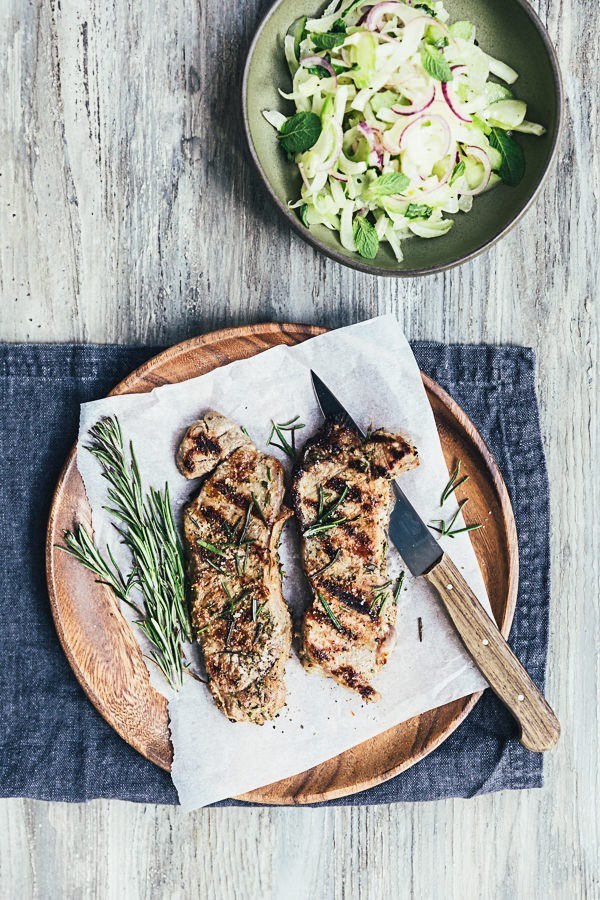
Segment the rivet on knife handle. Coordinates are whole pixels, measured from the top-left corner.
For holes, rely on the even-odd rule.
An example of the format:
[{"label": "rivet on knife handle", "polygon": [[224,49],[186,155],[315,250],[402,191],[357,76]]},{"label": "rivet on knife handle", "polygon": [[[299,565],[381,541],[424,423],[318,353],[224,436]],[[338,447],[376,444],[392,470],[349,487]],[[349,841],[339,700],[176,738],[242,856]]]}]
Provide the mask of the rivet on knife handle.
[{"label": "rivet on knife handle", "polygon": [[498,629],[449,557],[445,553],[440,562],[425,574],[426,579],[435,587],[463,642],[492,689],[517,719],[521,728],[520,742],[528,749],[540,752],[548,750],[555,746],[560,736],[560,725],[553,711],[522,665],[512,651]]}]

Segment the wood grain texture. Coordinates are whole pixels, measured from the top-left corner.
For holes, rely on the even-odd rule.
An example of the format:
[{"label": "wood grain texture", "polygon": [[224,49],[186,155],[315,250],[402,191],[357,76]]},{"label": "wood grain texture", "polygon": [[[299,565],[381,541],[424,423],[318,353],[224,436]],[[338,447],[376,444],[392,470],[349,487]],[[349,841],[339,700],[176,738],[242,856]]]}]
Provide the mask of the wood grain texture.
[{"label": "wood grain texture", "polygon": [[440,561],[425,575],[426,580],[435,587],[461,638],[490,686],[515,717],[521,728],[520,742],[529,750],[539,752],[550,750],[556,745],[560,735],[560,726],[553,711],[527,672],[491,620],[450,556],[444,554]]},{"label": "wood grain texture", "polygon": [[407,282],[372,278],[318,257],[272,211],[244,156],[237,107],[221,103],[239,77],[246,46],[268,0],[230,5],[204,0],[4,0],[0,5],[0,104],[0,337],[5,340],[70,340],[169,344],[226,325],[268,320],[315,322],[334,327],[392,310],[411,339],[530,344],[537,352],[541,420],[551,480],[553,599],[547,693],[564,727],[561,742],[548,759],[545,790],[395,807],[324,810],[204,810],[185,817],[176,809],[100,801],[81,806],[14,800],[0,803],[0,893],[3,897],[78,898],[98,897],[343,898],[415,897],[472,900],[595,898],[599,893],[598,648],[600,644],[598,422],[600,122],[597,114],[599,21],[589,0],[533,0],[559,52],[568,104],[559,162],[538,202],[519,227],[483,257],[456,271]]},{"label": "wood grain texture", "polygon": [[[71,530],[75,522],[89,523],[90,514],[73,449],[59,479],[51,509],[46,542],[46,563],[51,607],[61,644],[80,683],[95,707],[125,740],[162,768],[169,770],[172,760],[166,701],[151,686],[141,654],[111,592],[96,583],[94,577],[58,548],[65,530]],[[462,410],[435,381],[424,374],[424,384],[434,412],[449,470],[460,460],[469,477],[469,517],[487,526],[472,536],[496,621],[506,636],[513,619],[518,585],[518,544],[511,504],[500,471],[475,427]],[[475,694],[422,714],[305,772],[245,794],[241,799],[257,803],[297,805],[338,798],[373,786],[410,767],[438,746],[464,719],[481,695]],[[323,331],[316,326],[270,324],[227,329],[189,340],[167,350],[147,362],[113,389],[112,394],[140,393],[164,384],[186,380],[238,359],[247,358],[278,344],[297,344]]]}]

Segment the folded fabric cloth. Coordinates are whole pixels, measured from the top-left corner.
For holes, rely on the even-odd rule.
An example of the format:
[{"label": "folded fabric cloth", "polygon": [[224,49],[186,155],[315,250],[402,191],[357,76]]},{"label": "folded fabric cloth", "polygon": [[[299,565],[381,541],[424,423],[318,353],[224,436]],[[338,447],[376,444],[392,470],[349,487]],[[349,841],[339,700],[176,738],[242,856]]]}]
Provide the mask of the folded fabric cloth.
[{"label": "folded fabric cloth", "polygon": [[[0,621],[0,796],[77,802],[100,797],[155,803],[178,802],[170,777],[127,745],[97,713],[79,686],[62,651],[52,622],[45,580],[44,541],[52,493],[61,468],[77,434],[80,403],[104,396],[118,381],[160,349],[112,346],[36,345],[0,344],[0,484],[3,490],[0,511]],[[536,683],[543,688],[548,638],[549,590],[549,493],[534,383],[534,351],[524,347],[450,346],[417,341],[412,346],[421,368],[439,382],[472,418],[493,453],[505,479],[515,513],[520,547],[519,593],[510,643]],[[464,723],[434,752],[407,771],[381,785],[355,795],[319,805],[349,805],[430,800],[452,796],[467,797],[499,790],[538,787],[543,783],[542,755],[526,751],[515,738],[516,724],[488,689]],[[247,805],[231,799],[216,805]]]}]

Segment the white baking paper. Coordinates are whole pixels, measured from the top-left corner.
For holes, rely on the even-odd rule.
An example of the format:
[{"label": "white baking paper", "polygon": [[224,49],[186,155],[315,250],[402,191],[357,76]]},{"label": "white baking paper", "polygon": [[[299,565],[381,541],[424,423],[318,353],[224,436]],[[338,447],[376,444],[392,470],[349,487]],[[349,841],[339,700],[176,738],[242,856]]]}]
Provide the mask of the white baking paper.
[{"label": "white baking paper", "polygon": [[[295,347],[279,346],[247,360],[238,361],[181,384],[162,386],[149,393],[108,398],[82,405],[77,461],[92,509],[95,534],[100,546],[109,541],[119,563],[127,567],[128,559],[103,508],[107,496],[97,463],[83,447],[89,427],[103,415],[118,415],[126,440],[133,440],[145,486],[161,487],[168,481],[178,522],[183,505],[197,487],[178,474],[174,451],[187,426],[211,408],[246,426],[257,446],[265,451],[272,419],[285,422],[298,414],[307,427],[298,433],[299,443],[312,435],[322,422],[311,387],[310,368],[319,374],[362,427],[382,427],[404,433],[419,449],[421,467],[402,476],[400,484],[426,523],[453,514],[457,501],[446,502],[442,516],[438,501],[448,476],[435,423],[411,349],[394,316],[384,316],[319,336]],[[424,580],[407,577],[398,605],[398,642],[388,664],[374,681],[383,699],[370,705],[331,680],[304,671],[294,651],[286,669],[288,704],[275,720],[262,726],[229,722],[215,706],[207,687],[189,676],[181,693],[174,695],[153,667],[151,681],[169,700],[170,725],[174,751],[172,775],[182,805],[187,811],[306,770],[417,714],[486,687],[486,683],[462,647],[433,590]],[[284,595],[298,617],[307,600],[307,589],[299,570],[299,548],[295,527],[286,526],[281,550],[286,572]],[[483,582],[468,534],[460,534],[445,545],[474,591],[490,610]],[[396,553],[390,552],[390,573],[396,573],[403,567]],[[278,450],[274,452],[289,469],[289,462]],[[418,618],[422,619],[422,641],[419,641]]]}]

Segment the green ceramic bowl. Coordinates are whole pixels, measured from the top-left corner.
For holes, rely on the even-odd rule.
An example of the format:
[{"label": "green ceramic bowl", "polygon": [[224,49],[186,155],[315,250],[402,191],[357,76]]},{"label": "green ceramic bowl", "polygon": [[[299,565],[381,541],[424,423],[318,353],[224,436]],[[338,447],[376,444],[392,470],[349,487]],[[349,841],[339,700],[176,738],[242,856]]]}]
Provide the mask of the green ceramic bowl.
[{"label": "green ceramic bowl", "polygon": [[520,76],[515,86],[516,95],[528,103],[527,118],[544,124],[548,132],[541,138],[517,135],[525,153],[527,168],[523,181],[516,189],[502,185],[475,199],[472,213],[455,215],[455,225],[446,236],[428,240],[413,236],[403,243],[404,260],[399,264],[387,244],[382,244],[375,260],[369,261],[342,247],[337,234],[321,226],[304,228],[295,211],[288,208],[287,202],[300,196],[300,178],[297,168],[280,149],[274,130],[260,114],[263,109],[278,109],[288,116],[294,112],[293,105],[279,96],[278,87],[289,90],[290,78],[283,52],[283,39],[290,24],[301,15],[318,15],[328,3],[317,0],[277,0],[263,20],[250,48],[244,74],[242,93],[244,124],[251,154],[259,173],[274,201],[293,226],[305,239],[327,255],[344,264],[360,270],[379,275],[412,276],[440,271],[465,262],[482,252],[502,237],[524,214],[541,188],[557,148],[562,115],[562,87],[556,54],[538,17],[525,0],[447,0],[446,6],[453,21],[467,19],[476,23],[478,43],[491,55],[502,60],[518,71]]}]

